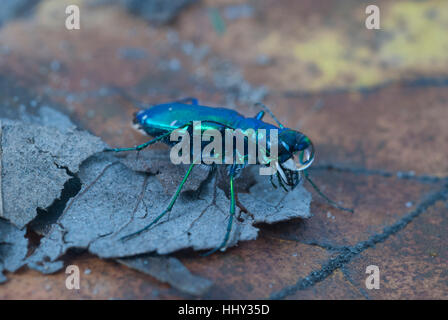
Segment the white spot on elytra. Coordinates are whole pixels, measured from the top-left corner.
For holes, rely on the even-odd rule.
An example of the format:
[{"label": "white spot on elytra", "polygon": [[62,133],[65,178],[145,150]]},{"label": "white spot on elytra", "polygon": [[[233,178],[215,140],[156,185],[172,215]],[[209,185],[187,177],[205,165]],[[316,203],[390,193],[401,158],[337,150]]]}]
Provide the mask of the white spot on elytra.
[{"label": "white spot on elytra", "polygon": [[134,127],[132,128],[143,134],[147,134],[146,133],[141,127],[139,124],[133,124],[132,126]]}]

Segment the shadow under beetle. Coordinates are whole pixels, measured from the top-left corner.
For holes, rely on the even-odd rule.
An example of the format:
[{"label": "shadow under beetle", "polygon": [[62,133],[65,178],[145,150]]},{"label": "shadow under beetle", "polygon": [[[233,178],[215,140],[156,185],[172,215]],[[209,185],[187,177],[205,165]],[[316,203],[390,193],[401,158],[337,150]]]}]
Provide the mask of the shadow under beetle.
[{"label": "shadow under beetle", "polygon": [[[267,131],[274,129],[278,130],[278,157],[274,160],[277,171],[275,174],[279,185],[287,191],[292,190],[300,183],[302,174],[317,192],[332,205],[338,209],[353,212],[353,210],[340,206],[323,194],[307,174],[306,169],[312,164],[315,154],[314,146],[309,138],[302,133],[283,126],[270,110],[260,102],[255,105],[265,109],[252,118],[247,118],[233,110],[222,108],[216,108],[199,105],[196,98],[187,98],[182,100],[155,105],[136,113],[133,122],[138,128],[155,138],[145,143],[131,148],[108,148],[104,151],[116,152],[131,151],[139,151],[157,142],[162,142],[169,145],[173,145],[170,136],[173,131],[180,129],[193,130],[193,121],[201,121],[201,131],[212,129],[217,130],[224,134],[224,129],[241,129],[243,132],[248,129],[256,130],[263,129]],[[247,163],[239,164],[238,163],[226,164],[230,183],[230,215],[225,236],[220,246],[204,254],[208,255],[226,247],[232,228],[235,211],[235,199],[234,180],[247,165]],[[188,168],[186,173],[166,209],[149,224],[143,228],[131,234],[122,237],[123,240],[137,235],[147,230],[154,225],[164,216],[171,211],[178,197],[194,166],[198,164],[193,161]],[[266,111],[275,121],[279,127],[262,121]],[[270,145],[270,137],[266,134],[266,144]],[[270,175],[273,188],[277,188],[273,181],[273,175]]]}]

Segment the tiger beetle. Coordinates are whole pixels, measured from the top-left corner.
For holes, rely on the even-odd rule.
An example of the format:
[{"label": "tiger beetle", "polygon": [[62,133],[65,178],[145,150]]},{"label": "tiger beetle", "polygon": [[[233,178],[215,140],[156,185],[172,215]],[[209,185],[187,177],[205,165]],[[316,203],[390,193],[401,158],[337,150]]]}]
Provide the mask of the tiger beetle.
[{"label": "tiger beetle", "polygon": [[[259,103],[255,105],[263,109],[254,118],[247,118],[235,111],[225,108],[216,108],[199,105],[198,100],[194,98],[188,98],[177,101],[155,105],[135,113],[133,123],[146,134],[155,138],[138,146],[127,148],[108,148],[104,151],[112,152],[139,151],[157,142],[162,142],[169,145],[174,145],[169,136],[174,130],[192,130],[194,121],[201,121],[201,130],[214,129],[222,132],[226,129],[256,130],[263,129],[267,130],[274,129],[278,130],[278,155],[275,161],[276,170],[275,174],[279,185],[287,191],[293,190],[301,180],[302,174],[320,196],[337,209],[353,212],[353,209],[341,207],[337,203],[325,196],[310,178],[306,170],[313,162],[315,154],[314,146],[310,139],[302,133],[285,127],[264,104]],[[229,239],[235,213],[236,196],[234,186],[234,180],[248,164],[234,164],[226,164],[230,185],[230,214],[225,236],[221,244],[216,248],[204,254],[206,256],[225,248]],[[166,209],[149,224],[140,230],[120,238],[124,240],[133,237],[149,229],[154,225],[172,209],[179,195],[193,168],[198,163],[192,162],[189,166],[184,176]],[[274,119],[278,126],[261,121],[267,112]],[[273,175],[271,175],[271,182],[274,188],[278,188],[273,181]],[[267,135],[268,144],[271,144]]]}]

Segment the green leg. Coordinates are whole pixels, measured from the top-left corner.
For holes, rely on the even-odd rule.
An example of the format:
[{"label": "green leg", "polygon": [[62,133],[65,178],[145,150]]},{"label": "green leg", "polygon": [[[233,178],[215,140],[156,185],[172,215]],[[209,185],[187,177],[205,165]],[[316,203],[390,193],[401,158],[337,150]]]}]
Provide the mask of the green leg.
[{"label": "green leg", "polygon": [[107,148],[103,150],[106,152],[114,152],[133,151],[140,151],[145,148],[165,138],[170,135],[172,131],[171,131],[164,134],[162,135],[145,143],[134,147],[128,148]]},{"label": "green leg", "polygon": [[172,198],[167,208],[157,217],[149,224],[143,228],[131,234],[125,236],[120,239],[120,240],[124,240],[135,236],[147,230],[155,224],[167,213],[171,211],[181,191],[183,186],[187,180],[195,164],[193,162],[189,167],[182,181],[178,187],[176,192]]},{"label": "green leg", "polygon": [[229,239],[233,223],[233,219],[235,214],[235,196],[233,183],[234,181],[234,175],[235,174],[231,173],[230,178],[230,195],[231,199],[230,208],[230,215],[227,227],[226,233],[224,239],[220,245],[220,246],[210,251],[202,255],[206,256],[210,255],[223,248],[225,248]]}]

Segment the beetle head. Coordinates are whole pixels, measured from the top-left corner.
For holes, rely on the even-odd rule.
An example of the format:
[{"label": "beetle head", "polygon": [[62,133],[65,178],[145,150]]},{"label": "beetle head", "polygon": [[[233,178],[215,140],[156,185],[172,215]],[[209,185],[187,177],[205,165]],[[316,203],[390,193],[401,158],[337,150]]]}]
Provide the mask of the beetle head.
[{"label": "beetle head", "polygon": [[314,160],[315,152],[313,144],[307,136],[297,131],[287,129],[279,133],[279,143],[282,151],[279,157],[279,162],[277,165],[277,170],[283,182],[292,188],[293,188],[300,182],[300,172],[308,168]]}]

